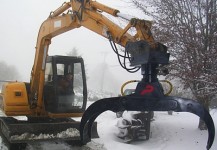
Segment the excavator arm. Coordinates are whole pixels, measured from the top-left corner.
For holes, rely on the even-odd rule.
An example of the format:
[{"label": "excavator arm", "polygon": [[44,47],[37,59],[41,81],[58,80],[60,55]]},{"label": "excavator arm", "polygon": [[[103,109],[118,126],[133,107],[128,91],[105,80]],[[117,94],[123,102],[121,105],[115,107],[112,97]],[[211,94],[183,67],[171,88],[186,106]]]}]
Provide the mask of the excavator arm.
[{"label": "excavator arm", "polygon": [[[63,5],[53,12],[50,15],[42,24],[39,31],[37,41],[35,57],[34,65],[32,70],[31,77],[31,86],[30,90],[31,92],[29,100],[32,109],[33,108],[37,107],[39,112],[42,107],[42,94],[44,82],[44,77],[45,63],[48,52],[49,47],[52,38],[66,32],[82,26],[106,38],[111,38],[116,43],[124,47],[125,47],[127,42],[131,41],[131,42],[139,40],[145,40],[155,47],[155,43],[150,31],[151,22],[146,20],[132,19],[125,28],[122,28],[110,20],[106,17],[102,15],[102,12],[105,12],[117,17],[119,11],[99,3],[95,1],[81,1],[71,0],[71,2],[65,3]],[[136,28],[137,33],[133,36],[127,33],[132,27]],[[64,12],[68,12],[64,14]]]},{"label": "excavator arm", "polygon": [[[193,100],[175,97],[170,97],[164,94],[157,77],[159,70],[159,68],[169,63],[169,54],[165,45],[155,42],[150,30],[151,28],[151,22],[146,20],[142,20],[134,18],[129,18],[123,15],[117,10],[91,0],[71,0],[70,2],[66,3],[50,14],[50,16],[43,23],[40,28],[37,41],[35,59],[34,65],[32,70],[29,102],[32,109],[36,108],[37,112],[41,112],[43,108],[43,91],[44,85],[45,63],[47,56],[49,46],[53,37],[68,31],[82,26],[108,39],[111,43],[112,47],[119,57],[120,55],[117,51],[116,44],[123,46],[125,49],[123,58],[129,59],[131,65],[139,70],[141,68],[142,79],[138,84],[136,88],[135,93],[130,95],[110,98],[100,100],[94,103],[87,109],[83,115],[80,126],[80,135],[82,143],[85,144],[91,140],[91,128],[94,121],[102,112],[109,110],[116,112],[126,110],[133,111],[131,110],[142,111],[167,111],[190,112],[198,116],[205,121],[208,128],[209,136],[208,138],[207,149],[211,147],[214,140],[215,130],[213,121],[207,110],[200,104]],[[121,27],[103,15],[103,12],[111,15],[115,17],[120,17],[129,21],[125,27]],[[128,32],[133,28],[135,29],[135,34],[133,35]],[[122,67],[126,69],[126,65]]]}]

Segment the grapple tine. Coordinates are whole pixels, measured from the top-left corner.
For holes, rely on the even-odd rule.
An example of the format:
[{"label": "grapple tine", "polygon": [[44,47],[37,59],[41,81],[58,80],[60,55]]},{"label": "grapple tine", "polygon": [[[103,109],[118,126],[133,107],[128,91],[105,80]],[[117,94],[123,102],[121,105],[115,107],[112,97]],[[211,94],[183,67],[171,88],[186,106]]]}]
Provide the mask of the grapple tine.
[{"label": "grapple tine", "polygon": [[113,111],[117,111],[121,109],[117,108],[121,105],[118,104],[119,101],[117,100],[121,98],[118,97],[113,97],[115,98],[111,98],[103,99],[99,100],[88,107],[88,108],[83,115],[81,120],[80,127],[80,134],[81,142],[82,144],[86,144],[87,142],[91,141],[91,131],[92,125],[95,119],[103,112],[109,110]]},{"label": "grapple tine", "polygon": [[208,136],[207,149],[210,149],[213,143],[215,134],[215,129],[214,124],[212,118],[207,110],[201,105],[197,102],[193,100],[176,97],[165,96],[160,98],[153,98],[135,95],[133,95],[135,94],[121,97],[116,97],[103,99],[99,100],[88,107],[88,108],[85,112],[81,120],[80,129],[80,133],[81,141],[84,145],[85,144],[91,140],[91,128],[94,121],[102,112],[109,110],[115,112],[127,110],[130,111],[168,111],[185,112],[189,112],[194,114],[198,116],[204,121],[207,126],[209,135]]},{"label": "grapple tine", "polygon": [[215,135],[215,128],[213,120],[208,111],[202,105],[197,102],[196,101],[184,98],[173,97],[169,97],[171,98],[177,101],[179,101],[178,102],[180,106],[180,111],[179,109],[175,111],[185,112],[189,112],[194,114],[200,117],[205,123],[208,129],[208,134],[207,149],[210,149],[213,143]]}]

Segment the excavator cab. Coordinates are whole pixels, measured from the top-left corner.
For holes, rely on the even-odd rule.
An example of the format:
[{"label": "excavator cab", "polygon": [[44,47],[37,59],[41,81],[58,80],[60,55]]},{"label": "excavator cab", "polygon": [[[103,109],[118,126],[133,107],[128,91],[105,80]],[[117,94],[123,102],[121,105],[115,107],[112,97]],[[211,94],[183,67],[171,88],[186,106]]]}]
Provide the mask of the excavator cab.
[{"label": "excavator cab", "polygon": [[45,108],[47,112],[54,113],[83,113],[86,107],[87,97],[87,90],[85,72],[83,59],[81,57],[67,56],[48,56],[45,72],[44,98]]}]

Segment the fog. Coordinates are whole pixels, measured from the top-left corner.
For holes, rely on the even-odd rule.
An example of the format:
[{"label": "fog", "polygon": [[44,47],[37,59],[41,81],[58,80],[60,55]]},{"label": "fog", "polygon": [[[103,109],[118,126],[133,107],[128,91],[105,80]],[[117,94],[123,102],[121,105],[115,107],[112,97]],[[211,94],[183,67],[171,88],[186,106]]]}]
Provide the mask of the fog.
[{"label": "fog", "polygon": [[[21,76],[18,80],[25,81],[29,81],[31,69],[34,61],[36,40],[37,38],[39,28],[42,22],[49,16],[50,12],[55,10],[65,2],[64,0],[39,0],[35,1],[23,0],[13,0],[9,1],[0,1],[0,12],[1,22],[0,31],[0,38],[1,50],[0,61],[4,61],[7,65],[14,65]],[[104,86],[102,88],[108,91],[119,93],[122,83],[128,80],[137,79],[141,79],[140,71],[134,74],[130,74],[119,66],[116,55],[111,48],[108,40],[82,27],[81,28],[73,30],[53,38],[49,50],[49,55],[64,55],[75,47],[85,60],[88,79],[88,88],[95,89]],[[130,4],[120,0],[99,0],[97,1],[117,9],[124,13],[130,14],[129,13]],[[106,68],[99,67],[101,63],[106,64]],[[137,15],[133,10],[132,15]]]}]

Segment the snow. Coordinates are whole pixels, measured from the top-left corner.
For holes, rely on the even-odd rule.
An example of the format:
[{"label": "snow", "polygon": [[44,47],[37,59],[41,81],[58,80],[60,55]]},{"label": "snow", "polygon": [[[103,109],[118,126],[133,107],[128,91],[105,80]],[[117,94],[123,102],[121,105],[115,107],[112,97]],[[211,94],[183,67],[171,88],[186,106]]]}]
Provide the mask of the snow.
[{"label": "snow", "polygon": [[63,142],[43,142],[35,143],[30,145],[30,143],[26,148],[26,150],[73,150],[71,149],[76,150],[106,150],[103,145],[104,144],[100,144],[102,143],[91,141],[93,142],[91,142],[84,146],[80,147],[76,146],[72,146],[67,144]]},{"label": "snow", "polygon": [[41,134],[37,136],[38,135],[28,133],[24,133],[21,135],[17,135],[11,136],[11,140],[28,140],[43,139],[61,138],[75,137],[79,137],[80,136],[79,131],[75,128],[70,128],[65,131],[63,131],[59,133],[56,135],[50,134],[52,135],[48,134]]},{"label": "snow", "polygon": [[[184,150],[182,149],[189,150],[205,150],[208,136],[208,131],[200,131],[197,127],[199,120],[198,116],[188,113],[178,113],[174,112],[173,115],[168,115],[167,112],[155,112],[154,120],[151,124],[151,138],[147,141],[141,141],[128,144],[123,143],[121,139],[117,138],[116,136],[118,132],[116,124],[119,119],[117,119],[114,113],[109,112],[105,112],[100,116],[98,118],[99,129],[98,130],[100,137],[104,143],[105,147],[109,150],[115,149],[120,150],[145,150],[143,149],[152,150]],[[216,125],[217,123],[217,110],[211,110],[211,114]],[[217,143],[215,139],[211,150],[217,149]]]},{"label": "snow", "polygon": [[[199,119],[198,117],[192,114],[188,113],[178,113],[174,112],[173,115],[170,115],[166,112],[155,112],[154,120],[151,124],[151,138],[147,141],[141,141],[133,142],[130,144],[123,143],[123,141],[117,137],[118,132],[117,123],[120,118],[116,118],[116,114],[112,112],[108,111],[101,114],[96,120],[98,123],[98,131],[100,138],[98,139],[92,139],[92,141],[86,145],[81,147],[77,147],[69,145],[64,142],[41,142],[32,144],[28,144],[26,150],[33,150],[37,149],[44,150],[69,150],[73,148],[73,150],[175,150],[205,150],[208,136],[208,131],[200,131],[197,127]],[[210,111],[216,126],[217,122],[217,109]],[[212,150],[217,150],[217,140],[215,140],[211,149]],[[7,149],[1,141],[3,141],[0,139],[1,146],[0,147],[1,150],[5,150]]]}]

